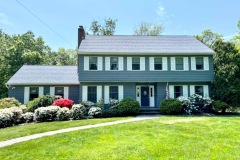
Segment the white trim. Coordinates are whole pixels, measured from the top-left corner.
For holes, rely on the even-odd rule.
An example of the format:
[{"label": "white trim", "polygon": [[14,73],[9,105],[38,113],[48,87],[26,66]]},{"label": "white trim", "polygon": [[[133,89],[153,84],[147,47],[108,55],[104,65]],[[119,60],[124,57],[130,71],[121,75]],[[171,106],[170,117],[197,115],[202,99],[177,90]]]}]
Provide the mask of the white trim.
[{"label": "white trim", "polygon": [[107,104],[109,103],[109,86],[104,86],[104,103]]},{"label": "white trim", "polygon": [[189,70],[189,68],[188,57],[183,57],[184,64],[184,68],[185,72],[187,70]]},{"label": "white trim", "polygon": [[118,88],[118,99],[119,101],[123,99],[124,92],[123,87],[123,85],[119,85]]},{"label": "white trim", "polygon": [[69,87],[64,87],[64,98],[67,99],[69,98]]},{"label": "white trim", "polygon": [[105,70],[108,71],[110,70],[110,57],[105,57]]},{"label": "white trim", "polygon": [[203,85],[203,96],[205,96],[209,97],[209,89],[208,85]]},{"label": "white trim", "polygon": [[208,57],[204,57],[204,70],[209,70],[209,58]]},{"label": "white trim", "polygon": [[196,70],[196,57],[191,57],[191,70]]},{"label": "white trim", "polygon": [[149,70],[151,71],[155,70],[154,67],[154,57],[149,57]]},{"label": "white trim", "polygon": [[123,71],[124,69],[124,64],[123,57],[118,57],[118,63],[119,67],[118,65],[118,70]]},{"label": "white trim", "polygon": [[88,86],[82,86],[82,102],[85,101],[87,101],[88,90]]},{"label": "white trim", "polygon": [[[154,96],[155,98],[154,93],[154,87],[155,86],[151,85],[149,87],[149,103],[150,107],[154,107],[154,100],[155,102]],[[151,95],[151,87],[153,92],[152,94],[152,98]]]},{"label": "white trim", "polygon": [[168,66],[167,57],[162,57],[162,70],[167,71],[168,70]]},{"label": "white trim", "polygon": [[97,70],[101,71],[103,68],[103,57],[97,57],[98,61],[98,66]]},{"label": "white trim", "polygon": [[[136,88],[136,99],[139,103],[141,106],[141,86],[137,85]],[[137,97],[137,92],[139,88],[139,97]]]},{"label": "white trim", "polygon": [[50,87],[50,96],[55,96],[55,87]]},{"label": "white trim", "polygon": [[132,70],[132,57],[127,57],[127,70],[130,71]]},{"label": "white trim", "polygon": [[171,57],[171,70],[175,70],[174,71],[176,70],[176,66],[175,57]]},{"label": "white trim", "polygon": [[145,71],[145,57],[140,57],[140,71]]},{"label": "white trim", "polygon": [[39,91],[38,95],[40,96],[44,95],[44,87],[39,87]]},{"label": "white trim", "polygon": [[97,86],[97,102],[99,102],[99,101],[102,97],[102,86]]},{"label": "white trim", "polygon": [[89,56],[84,56],[84,70],[89,70]]},{"label": "white trim", "polygon": [[184,97],[188,97],[188,85],[182,85],[183,91],[183,95]]},{"label": "white trim", "polygon": [[174,98],[174,85],[169,85],[169,96],[170,98]]},{"label": "white trim", "polygon": [[190,85],[190,95],[191,97],[194,93],[195,95],[195,85]]},{"label": "white trim", "polygon": [[30,88],[31,87],[24,87],[24,104],[27,104],[29,102]]}]

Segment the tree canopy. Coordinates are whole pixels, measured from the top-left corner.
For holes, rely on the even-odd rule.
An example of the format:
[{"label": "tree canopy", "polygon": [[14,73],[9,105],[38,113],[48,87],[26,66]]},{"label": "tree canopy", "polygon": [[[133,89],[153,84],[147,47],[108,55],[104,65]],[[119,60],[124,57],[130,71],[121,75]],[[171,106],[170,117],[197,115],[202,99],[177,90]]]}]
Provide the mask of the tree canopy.
[{"label": "tree canopy", "polygon": [[155,24],[147,22],[142,22],[134,31],[134,35],[143,35],[156,36],[162,34],[162,33],[164,29],[163,25],[159,24]]},{"label": "tree canopy", "polygon": [[115,32],[117,19],[113,19],[109,18],[104,20],[104,24],[100,24],[100,22],[96,21],[97,20],[92,21],[90,28],[90,30],[93,34],[94,35],[114,35]]}]

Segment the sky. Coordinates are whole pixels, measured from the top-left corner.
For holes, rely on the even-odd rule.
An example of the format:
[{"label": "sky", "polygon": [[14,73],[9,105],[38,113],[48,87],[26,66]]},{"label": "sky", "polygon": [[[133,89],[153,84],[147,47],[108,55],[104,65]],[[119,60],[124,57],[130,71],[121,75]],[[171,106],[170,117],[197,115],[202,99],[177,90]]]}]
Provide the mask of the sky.
[{"label": "sky", "polygon": [[96,20],[102,23],[108,18],[117,19],[116,30],[115,35],[131,35],[134,33],[134,29],[142,22],[148,22],[158,24],[162,24],[164,27],[163,35],[195,35],[200,34],[203,30],[210,29],[214,32],[221,34],[228,40],[238,32],[237,24],[240,17],[240,0],[0,0],[0,28],[3,32],[11,35],[16,34],[22,34],[30,30],[34,33],[36,37],[41,36],[49,47],[56,51],[60,48],[72,49],[76,49],[77,43],[77,30],[79,25],[83,26],[88,33],[92,21]]}]

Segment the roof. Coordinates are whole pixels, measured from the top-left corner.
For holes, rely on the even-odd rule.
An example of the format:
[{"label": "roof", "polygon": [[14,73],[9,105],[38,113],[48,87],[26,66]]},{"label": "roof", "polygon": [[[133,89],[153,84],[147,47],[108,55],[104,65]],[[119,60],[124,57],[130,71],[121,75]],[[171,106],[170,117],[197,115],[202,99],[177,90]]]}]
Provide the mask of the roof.
[{"label": "roof", "polygon": [[121,53],[130,54],[128,53],[135,54],[133,53],[140,54],[150,53],[157,54],[155,53],[173,54],[180,53],[187,54],[191,54],[195,53],[200,54],[214,54],[214,51],[198,40],[194,36],[176,35],[172,35],[150,36],[138,36],[126,35],[116,36],[118,35],[110,36],[100,36],[86,35],[85,39],[83,39],[80,45],[78,52],[79,54],[90,53],[103,53],[107,54],[112,53]]},{"label": "roof", "polygon": [[54,66],[34,65],[23,65],[10,79],[7,83],[7,85],[54,85],[75,84],[79,84],[78,77],[77,66]]}]

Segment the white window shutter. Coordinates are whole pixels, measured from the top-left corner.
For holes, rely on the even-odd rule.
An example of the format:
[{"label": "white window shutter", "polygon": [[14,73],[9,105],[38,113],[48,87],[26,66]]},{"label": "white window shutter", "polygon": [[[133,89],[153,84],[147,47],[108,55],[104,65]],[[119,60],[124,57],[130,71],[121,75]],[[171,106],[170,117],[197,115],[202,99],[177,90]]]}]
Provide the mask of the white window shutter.
[{"label": "white window shutter", "polygon": [[209,89],[208,85],[204,85],[203,88],[204,96],[210,97],[209,96]]},{"label": "white window shutter", "polygon": [[44,93],[44,87],[39,87],[39,96],[42,96]]},{"label": "white window shutter", "polygon": [[82,102],[85,101],[87,101],[88,90],[88,86],[82,86]]},{"label": "white window shutter", "polygon": [[132,57],[127,57],[127,70],[132,70]]},{"label": "white window shutter", "polygon": [[145,57],[140,57],[140,69],[141,71],[145,71]]},{"label": "white window shutter", "polygon": [[84,70],[89,70],[89,57],[88,56],[84,56]]},{"label": "white window shutter", "polygon": [[69,97],[69,87],[64,87],[64,98],[68,99]]},{"label": "white window shutter", "polygon": [[97,86],[97,103],[102,97],[102,86]]},{"label": "white window shutter", "polygon": [[27,104],[29,102],[30,88],[31,87],[24,87],[24,104]]},{"label": "white window shutter", "polygon": [[124,70],[124,66],[123,57],[118,57],[118,61],[119,65],[118,63],[119,67],[118,65],[119,69],[119,70],[123,71]]},{"label": "white window shutter", "polygon": [[189,68],[188,57],[184,57],[183,60],[184,58],[184,70],[189,70]]},{"label": "white window shutter", "polygon": [[169,96],[170,98],[174,98],[174,86],[173,85],[169,85]]},{"label": "white window shutter", "polygon": [[110,57],[105,57],[105,70],[108,71],[110,70]]},{"label": "white window shutter", "polygon": [[190,95],[191,97],[194,93],[195,95],[195,86],[194,85],[190,85]]},{"label": "white window shutter", "polygon": [[119,101],[123,99],[123,85],[120,85],[118,88],[118,97],[119,99],[118,98]]},{"label": "white window shutter", "polygon": [[154,70],[154,57],[149,57],[149,70],[152,71]]},{"label": "white window shutter", "polygon": [[55,96],[55,87],[50,87],[50,96]]},{"label": "white window shutter", "polygon": [[162,57],[162,70],[167,71],[165,70],[169,70],[168,69],[167,57]]},{"label": "white window shutter", "polygon": [[175,57],[171,57],[171,70],[176,70],[176,68]]},{"label": "white window shutter", "polygon": [[107,104],[109,103],[109,86],[104,86],[104,103]]},{"label": "white window shutter", "polygon": [[209,58],[208,57],[204,57],[204,70],[209,70]]},{"label": "white window shutter", "polygon": [[196,70],[196,57],[191,57],[191,70]]},{"label": "white window shutter", "polygon": [[188,86],[186,85],[181,86],[183,87],[183,95],[184,97],[188,97]]},{"label": "white window shutter", "polygon": [[98,57],[98,70],[102,70],[103,66],[103,58],[102,57]]}]

